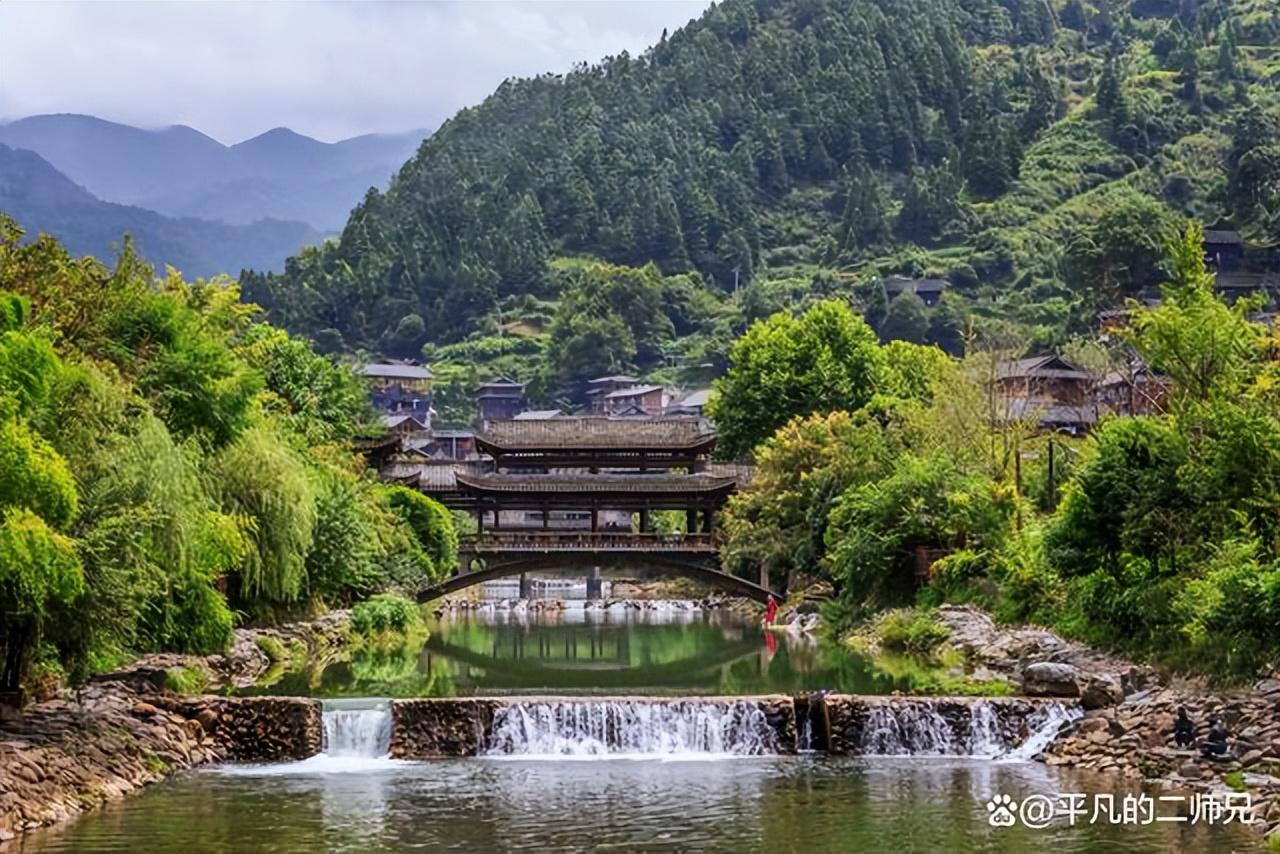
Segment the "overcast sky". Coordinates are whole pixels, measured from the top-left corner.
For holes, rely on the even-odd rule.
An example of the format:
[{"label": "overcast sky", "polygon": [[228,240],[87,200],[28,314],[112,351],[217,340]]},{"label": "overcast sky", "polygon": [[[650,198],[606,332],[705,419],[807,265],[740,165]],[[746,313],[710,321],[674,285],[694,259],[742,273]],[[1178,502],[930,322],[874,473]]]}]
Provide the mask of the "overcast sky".
[{"label": "overcast sky", "polygon": [[507,77],[566,71],[577,61],[591,62],[623,50],[638,53],[657,40],[664,28],[677,29],[708,6],[707,0],[441,0],[434,2],[323,2],[307,0],[177,2],[0,0],[0,121],[41,113],[76,112],[141,126],[191,125],[229,145],[280,125],[328,141],[370,132],[433,128],[462,107],[479,102]]}]

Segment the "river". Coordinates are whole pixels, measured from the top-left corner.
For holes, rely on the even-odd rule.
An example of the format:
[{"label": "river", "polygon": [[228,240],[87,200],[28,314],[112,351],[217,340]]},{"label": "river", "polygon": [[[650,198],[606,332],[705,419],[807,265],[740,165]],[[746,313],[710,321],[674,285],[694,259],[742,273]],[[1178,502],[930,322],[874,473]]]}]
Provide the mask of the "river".
[{"label": "river", "polygon": [[[672,607],[647,611],[522,613],[497,608],[435,623],[429,639],[409,649],[363,653],[350,660],[285,676],[262,691],[326,696],[326,753],[301,762],[208,768],[190,772],[65,825],[21,837],[17,851],[162,852],[493,850],[988,851],[1222,851],[1254,844],[1254,837],[1233,827],[1154,822],[1143,825],[1057,821],[1047,828],[992,827],[988,802],[995,796],[1068,795],[1135,794],[1134,785],[1007,758],[734,755],[757,753],[750,722],[733,717],[734,701],[641,707],[627,695],[740,695],[829,689],[883,693],[899,681],[866,660],[800,639],[768,643],[759,628],[729,614]],[[578,695],[559,704],[531,698],[511,711],[480,758],[408,762],[385,758],[390,722],[387,702],[344,698],[534,694]],[[600,709],[594,693],[622,697],[598,732],[582,708]]]}]

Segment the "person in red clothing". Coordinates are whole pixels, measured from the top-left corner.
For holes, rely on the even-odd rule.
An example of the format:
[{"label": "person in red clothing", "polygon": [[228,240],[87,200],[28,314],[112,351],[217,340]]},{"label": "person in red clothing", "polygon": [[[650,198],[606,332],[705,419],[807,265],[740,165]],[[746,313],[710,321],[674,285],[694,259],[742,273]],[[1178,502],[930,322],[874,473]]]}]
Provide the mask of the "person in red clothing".
[{"label": "person in red clothing", "polygon": [[766,626],[772,625],[776,616],[778,609],[778,604],[774,597],[770,594],[767,600],[764,622]]}]

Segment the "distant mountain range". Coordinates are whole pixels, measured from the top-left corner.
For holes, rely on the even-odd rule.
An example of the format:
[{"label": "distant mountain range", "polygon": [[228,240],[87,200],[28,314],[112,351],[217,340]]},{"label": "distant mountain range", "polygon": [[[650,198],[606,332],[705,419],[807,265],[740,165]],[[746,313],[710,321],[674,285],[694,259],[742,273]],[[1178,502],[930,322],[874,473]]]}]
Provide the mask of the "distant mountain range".
[{"label": "distant mountain range", "polygon": [[157,130],[140,129],[84,115],[59,114],[35,116],[0,125],[0,143],[36,152],[66,176],[104,201],[140,206],[168,216],[219,220],[232,224],[248,224],[264,218],[305,222],[319,231],[338,231],[369,187],[384,188],[395,171],[412,156],[429,132],[422,130],[393,134],[370,134],[328,144],[280,127],[235,145],[225,145],[187,126],[174,126]]},{"label": "distant mountain range", "polygon": [[64,175],[38,154],[0,144],[0,212],[15,218],[31,238],[44,231],[57,237],[76,255],[90,254],[109,263],[118,253],[125,232],[132,236],[141,255],[158,266],[169,263],[190,277],[206,277],[225,272],[235,277],[245,267],[279,269],[287,256],[307,244],[319,241],[323,235],[305,223],[263,219],[245,226],[192,218],[171,218],[143,208],[102,201]]}]

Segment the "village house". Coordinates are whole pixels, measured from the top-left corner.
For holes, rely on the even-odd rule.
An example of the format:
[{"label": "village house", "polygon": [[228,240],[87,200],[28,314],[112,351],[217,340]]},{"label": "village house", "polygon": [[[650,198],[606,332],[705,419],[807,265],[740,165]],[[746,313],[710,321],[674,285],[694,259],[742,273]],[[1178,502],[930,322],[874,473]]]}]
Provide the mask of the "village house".
[{"label": "village house", "polygon": [[1097,421],[1098,411],[1091,395],[1093,379],[1089,373],[1058,355],[1047,355],[999,362],[996,366],[992,386],[995,396],[993,417],[1000,422],[1021,421],[1034,418],[1042,429],[1080,435],[1091,430]]},{"label": "village house", "polygon": [[670,416],[678,416],[703,417],[711,392],[709,388],[691,390],[673,399],[667,406],[664,414]]},{"label": "village house", "polygon": [[1098,410],[1103,414],[1126,416],[1152,415],[1163,412],[1171,387],[1169,378],[1155,373],[1145,364],[1139,363],[1122,370],[1113,370],[1104,375],[1094,386],[1093,398]]},{"label": "village house", "polygon": [[611,375],[588,380],[586,394],[591,411],[600,414],[606,413],[606,396],[612,392],[640,385],[640,380],[635,377],[624,375]]},{"label": "village house", "polygon": [[373,406],[383,413],[410,413],[430,426],[432,392],[431,388],[432,374],[427,367],[405,362],[388,362],[368,363],[362,367],[361,374],[369,380],[371,386],[370,399]]},{"label": "village house", "polygon": [[948,283],[945,279],[929,278],[922,278],[918,279],[900,276],[889,276],[884,279],[885,294],[890,301],[905,293],[915,293],[927,307],[935,307],[940,301],[947,288]]},{"label": "village house", "polygon": [[499,377],[479,386],[475,391],[474,395],[479,414],[479,419],[482,424],[495,420],[510,420],[526,409],[525,392],[525,385],[506,377]]},{"label": "village house", "polygon": [[629,416],[660,416],[670,400],[668,391],[661,385],[638,385],[604,394],[604,413],[614,417]]}]

